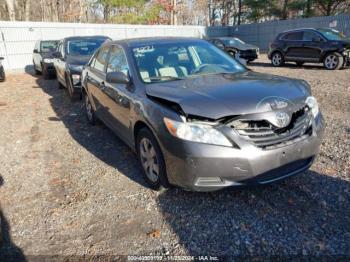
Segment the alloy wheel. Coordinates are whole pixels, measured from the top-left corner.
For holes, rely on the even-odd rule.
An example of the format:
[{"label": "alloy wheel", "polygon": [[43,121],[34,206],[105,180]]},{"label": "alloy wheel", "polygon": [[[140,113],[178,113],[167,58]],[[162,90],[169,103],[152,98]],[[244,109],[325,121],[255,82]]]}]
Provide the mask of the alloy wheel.
[{"label": "alloy wheel", "polygon": [[335,55],[330,55],[326,57],[325,61],[325,65],[328,69],[332,69],[336,68],[339,62],[339,58]]},{"label": "alloy wheel", "polygon": [[282,57],[280,53],[275,53],[272,58],[272,61],[273,65],[278,66],[280,65],[282,61]]},{"label": "alloy wheel", "polygon": [[159,179],[159,163],[155,149],[151,142],[148,138],[144,137],[143,137],[140,142],[140,152],[141,162],[144,170],[149,180],[153,182],[157,182]]}]

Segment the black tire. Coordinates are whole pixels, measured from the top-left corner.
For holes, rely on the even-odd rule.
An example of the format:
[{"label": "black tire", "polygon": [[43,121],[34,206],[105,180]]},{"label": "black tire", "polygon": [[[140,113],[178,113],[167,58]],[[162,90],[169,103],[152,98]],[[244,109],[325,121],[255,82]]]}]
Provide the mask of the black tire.
[{"label": "black tire", "polygon": [[47,80],[50,79],[50,75],[49,72],[48,72],[46,67],[42,64],[41,65],[43,78]]},{"label": "black tire", "polygon": [[333,52],[326,55],[323,62],[324,66],[327,70],[337,70],[341,68],[342,68],[343,64],[344,64],[344,60],[343,56],[339,53],[335,52]]},{"label": "black tire", "polygon": [[66,78],[66,84],[69,96],[72,102],[77,101],[80,97],[80,95],[75,92],[74,93],[74,88],[72,83],[69,77],[67,75]]},{"label": "black tire", "polygon": [[284,62],[284,57],[282,53],[278,51],[277,51],[273,53],[272,52],[271,58],[271,62],[274,67],[278,67],[283,65],[285,61]]},{"label": "black tire", "polygon": [[[149,185],[153,190],[162,191],[168,189],[170,185],[167,178],[166,169],[164,158],[162,152],[158,143],[151,131],[147,128],[143,128],[137,133],[136,143],[137,153],[140,164],[143,170],[144,179]],[[148,158],[153,161],[152,170],[150,166],[147,172],[147,166],[143,163],[148,162],[147,157],[143,156],[141,147],[145,148],[144,145],[144,141],[148,141],[154,149],[155,158],[151,159],[152,157]],[[153,165],[158,166],[158,175],[154,171]],[[153,179],[149,172],[152,172],[154,176]]]},{"label": "black tire", "polygon": [[33,61],[33,66],[35,75],[40,75],[41,73],[41,71],[37,70],[35,63]]},{"label": "black tire", "polygon": [[60,89],[64,89],[66,87],[57,79],[58,88]]},{"label": "black tire", "polygon": [[296,63],[297,66],[301,66],[305,63],[303,62],[298,62],[300,61],[296,62]]},{"label": "black tire", "polygon": [[84,102],[85,106],[85,110],[87,121],[88,119],[89,124],[94,125],[96,124],[97,120],[96,116],[94,111],[90,100],[88,95],[85,93],[83,93]]}]

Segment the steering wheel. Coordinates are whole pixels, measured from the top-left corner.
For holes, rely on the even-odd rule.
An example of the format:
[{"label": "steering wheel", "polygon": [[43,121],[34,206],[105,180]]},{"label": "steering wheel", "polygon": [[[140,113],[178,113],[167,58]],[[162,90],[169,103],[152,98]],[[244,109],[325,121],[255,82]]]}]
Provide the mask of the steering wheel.
[{"label": "steering wheel", "polygon": [[206,68],[210,67],[212,65],[208,64],[204,64],[200,65],[200,66],[196,68],[191,71],[191,74],[195,74],[202,73],[205,69]]},{"label": "steering wheel", "polygon": [[221,72],[223,68],[224,70],[225,68],[225,67],[220,65],[214,64],[203,64],[191,71],[191,74],[195,74],[204,73],[208,72],[209,73]]}]

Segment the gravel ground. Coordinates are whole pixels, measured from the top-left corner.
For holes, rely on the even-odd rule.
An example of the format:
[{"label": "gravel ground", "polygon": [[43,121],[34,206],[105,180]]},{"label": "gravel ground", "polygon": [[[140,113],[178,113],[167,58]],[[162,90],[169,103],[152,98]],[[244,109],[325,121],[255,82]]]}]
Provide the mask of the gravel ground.
[{"label": "gravel ground", "polygon": [[47,80],[27,74],[9,75],[7,81],[0,84],[0,208],[2,237],[0,255],[10,254],[29,257],[40,255],[168,254],[175,255],[249,255],[258,256],[281,255],[350,255],[350,69],[338,71],[327,71],[318,66],[297,67],[291,64],[281,68],[272,68],[265,57],[250,65],[253,70],[308,80],[319,103],[327,123],[326,133],[319,157],[309,171],[278,184],[249,190],[227,189],[212,193],[197,193],[174,189],[159,193],[149,190],[141,177],[141,173],[133,152],[127,147],[103,125],[89,126],[84,117],[81,102],[71,103],[66,92],[58,89],[55,80]]}]

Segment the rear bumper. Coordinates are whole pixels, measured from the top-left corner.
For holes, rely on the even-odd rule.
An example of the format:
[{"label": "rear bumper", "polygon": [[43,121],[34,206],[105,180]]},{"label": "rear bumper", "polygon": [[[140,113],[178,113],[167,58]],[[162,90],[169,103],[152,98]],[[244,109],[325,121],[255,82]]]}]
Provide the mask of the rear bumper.
[{"label": "rear bumper", "polygon": [[265,150],[257,147],[249,143],[239,143],[240,149],[183,141],[173,138],[163,144],[169,182],[187,189],[197,191],[215,191],[230,186],[239,186],[262,185],[274,182],[295,175],[308,169],[312,164],[315,157],[318,153],[324,130],[324,123],[321,115],[318,120],[313,122],[313,131],[311,135],[289,145],[274,149]]}]

